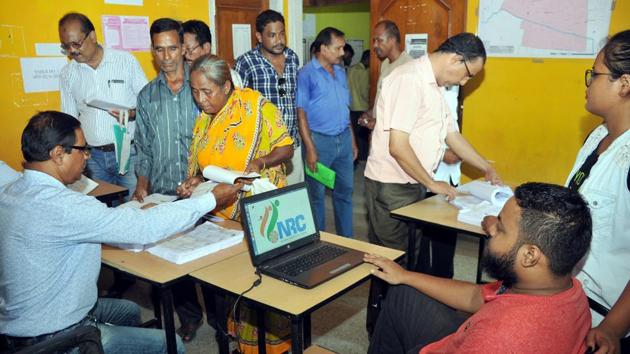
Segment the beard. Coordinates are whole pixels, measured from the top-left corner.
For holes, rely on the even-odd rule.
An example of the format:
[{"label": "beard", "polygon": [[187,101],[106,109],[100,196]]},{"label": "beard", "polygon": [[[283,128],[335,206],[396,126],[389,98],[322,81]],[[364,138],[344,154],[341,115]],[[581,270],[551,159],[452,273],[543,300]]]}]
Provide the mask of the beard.
[{"label": "beard", "polygon": [[481,262],[482,264],[482,269],[493,278],[502,281],[504,286],[510,287],[518,280],[514,268],[517,252],[520,245],[516,245],[508,252],[502,255],[496,255],[490,252],[488,248],[487,242],[486,244]]}]

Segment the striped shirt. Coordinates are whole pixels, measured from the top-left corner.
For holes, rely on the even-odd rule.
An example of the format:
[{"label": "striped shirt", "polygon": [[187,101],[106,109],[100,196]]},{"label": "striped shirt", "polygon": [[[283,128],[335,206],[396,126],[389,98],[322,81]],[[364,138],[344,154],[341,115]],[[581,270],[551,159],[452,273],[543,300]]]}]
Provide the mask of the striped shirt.
[{"label": "striped shirt", "polygon": [[[113,126],[117,120],[105,110],[89,107],[86,103],[93,99],[98,99],[135,108],[138,94],[147,83],[147,78],[135,57],[127,52],[103,48],[103,58],[95,70],[87,64],[77,62],[73,60],[62,68],[60,75],[61,110],[79,119],[88,144],[92,146],[100,146],[110,144],[114,142]],[[134,123],[129,122],[129,132],[133,133]]]},{"label": "striped shirt", "polygon": [[[235,69],[242,79],[243,87],[248,87],[260,92],[277,107],[281,112],[288,131],[294,142],[295,147],[300,146],[297,122],[296,98],[297,76],[299,64],[299,59],[295,53],[289,48],[285,48],[284,52],[285,60],[285,66],[283,74],[280,76],[270,62],[263,56],[260,45],[237,58]],[[281,86],[281,79],[284,78],[284,82]]]},{"label": "striped shirt", "polygon": [[185,77],[182,87],[177,93],[173,93],[168,87],[164,73],[160,72],[158,76],[143,88],[138,97],[136,120],[135,144],[137,151],[135,170],[138,176],[147,177],[151,184],[151,193],[175,194],[178,183],[186,179],[187,175],[188,152],[192,138],[193,127],[199,111],[193,99],[190,86],[188,65],[184,64],[185,70]]}]

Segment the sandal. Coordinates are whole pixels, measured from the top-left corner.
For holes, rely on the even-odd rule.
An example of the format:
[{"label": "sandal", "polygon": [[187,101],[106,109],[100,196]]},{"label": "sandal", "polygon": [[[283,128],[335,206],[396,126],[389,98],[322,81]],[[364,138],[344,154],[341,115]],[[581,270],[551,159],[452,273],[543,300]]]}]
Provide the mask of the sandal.
[{"label": "sandal", "polygon": [[198,321],[200,322],[186,324],[181,326],[176,332],[182,339],[182,341],[186,342],[190,342],[191,341],[195,338],[197,330],[200,328],[203,323],[203,320]]}]

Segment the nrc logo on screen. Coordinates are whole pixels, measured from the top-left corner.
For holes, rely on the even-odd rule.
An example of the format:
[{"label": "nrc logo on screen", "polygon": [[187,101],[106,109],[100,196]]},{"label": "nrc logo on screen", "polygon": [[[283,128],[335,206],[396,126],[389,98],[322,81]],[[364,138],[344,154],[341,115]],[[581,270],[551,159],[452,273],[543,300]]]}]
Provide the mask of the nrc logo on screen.
[{"label": "nrc logo on screen", "polygon": [[262,220],[260,228],[260,236],[269,240],[270,242],[275,243],[279,240],[287,238],[299,233],[304,232],[307,228],[305,215],[299,214],[279,221],[279,215],[278,208],[281,203],[277,200],[271,202],[269,206],[265,207],[265,211]]}]

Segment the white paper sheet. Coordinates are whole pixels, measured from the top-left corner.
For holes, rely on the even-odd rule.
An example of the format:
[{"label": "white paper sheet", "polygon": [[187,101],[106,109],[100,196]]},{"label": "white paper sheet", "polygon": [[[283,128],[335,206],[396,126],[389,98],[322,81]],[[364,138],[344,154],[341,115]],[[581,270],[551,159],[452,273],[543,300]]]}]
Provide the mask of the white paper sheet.
[{"label": "white paper sheet", "polygon": [[81,179],[76,182],[72,184],[68,185],[68,188],[76,192],[78,192],[84,194],[88,194],[98,186],[98,183],[84,175],[81,175]]},{"label": "white paper sheet", "polygon": [[[211,165],[206,167],[203,171],[203,175],[206,179],[217,182],[222,183],[234,184],[236,180],[240,178],[253,179],[260,178],[260,174],[252,172],[245,174],[241,171],[235,171],[229,170],[216,166]],[[252,187],[248,185],[244,185],[242,189],[244,191],[249,191]]]},{"label": "white paper sheet", "polygon": [[143,6],[143,0],[105,0],[105,4],[111,4],[124,5],[139,6]]},{"label": "white paper sheet", "polygon": [[61,69],[67,64],[67,58],[63,57],[53,57],[49,58],[20,58],[21,70],[25,93],[43,92],[54,91],[59,91],[59,76]]},{"label": "white paper sheet", "polygon": [[107,100],[97,99],[90,99],[85,102],[89,106],[107,111],[112,110],[130,110],[135,108],[119,104],[106,101]]},{"label": "white paper sheet", "polygon": [[236,59],[241,55],[252,49],[251,48],[251,25],[247,24],[232,24],[232,30],[233,52],[233,58]]},{"label": "white paper sheet", "polygon": [[67,56],[63,53],[59,43],[35,43],[35,51],[37,56],[45,56],[62,57]]},{"label": "white paper sheet", "polygon": [[102,15],[103,31],[105,35],[105,43],[106,47],[116,49],[128,51],[149,51],[151,47],[150,45],[149,20],[147,16],[126,16]]}]

